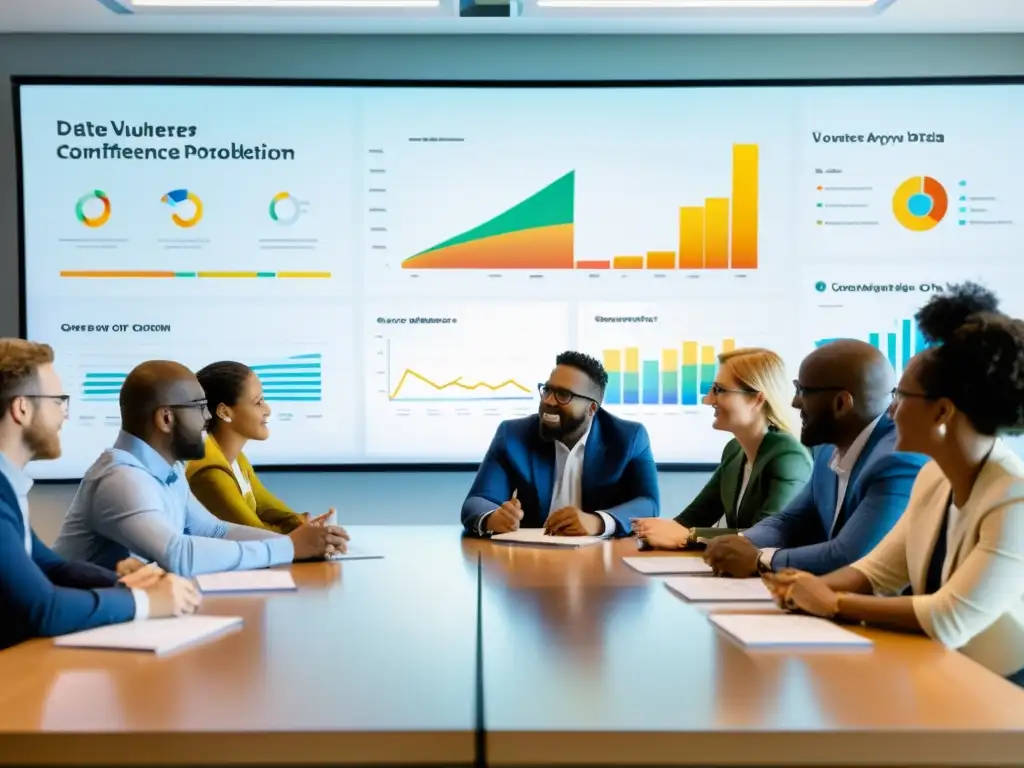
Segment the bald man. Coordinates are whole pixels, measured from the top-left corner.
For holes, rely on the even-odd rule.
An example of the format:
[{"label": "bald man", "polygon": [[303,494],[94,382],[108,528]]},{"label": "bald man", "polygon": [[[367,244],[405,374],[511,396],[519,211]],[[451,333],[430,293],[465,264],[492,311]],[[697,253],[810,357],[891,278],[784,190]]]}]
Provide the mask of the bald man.
[{"label": "bald man", "polygon": [[212,515],[194,498],[184,477],[184,461],[204,458],[204,427],[209,416],[204,392],[192,370],[171,361],[150,361],[137,366],[126,379],[119,394],[122,428],[112,448],[104,452],[85,475],[53,548],[62,555],[111,568],[129,556],[159,564],[164,570],[187,577],[208,572],[262,568],[301,560],[319,558],[345,550],[347,535],[341,527],[304,525],[286,536],[271,531],[223,522]]},{"label": "bald man", "polygon": [[895,426],[887,414],[896,377],[886,357],[872,345],[856,340],[839,340],[821,346],[801,363],[793,406],[800,411],[802,423],[801,440],[807,447],[816,447],[812,476],[803,490],[786,508],[737,536],[718,537],[708,542],[705,559],[719,575],[750,578],[760,572],[792,568],[823,575],[845,566],[868,554],[897,522],[906,507],[913,484],[926,456],[895,452]]}]

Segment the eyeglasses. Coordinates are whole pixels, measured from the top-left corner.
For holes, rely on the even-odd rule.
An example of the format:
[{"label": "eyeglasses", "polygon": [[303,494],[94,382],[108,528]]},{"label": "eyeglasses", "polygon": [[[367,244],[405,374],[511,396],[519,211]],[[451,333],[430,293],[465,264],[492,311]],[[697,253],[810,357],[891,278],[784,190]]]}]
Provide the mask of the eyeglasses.
[{"label": "eyeglasses", "polygon": [[69,411],[70,395],[65,394],[57,395],[31,394],[22,394],[16,396],[34,400],[48,400],[57,402],[66,415]]},{"label": "eyeglasses", "polygon": [[814,394],[824,392],[833,392],[846,391],[846,387],[836,386],[809,386],[801,385],[798,380],[794,380],[793,385],[796,391],[796,395],[802,397],[806,395]]},{"label": "eyeglasses", "polygon": [[163,404],[159,405],[158,408],[181,409],[198,409],[203,417],[209,418],[210,414],[208,407],[208,401],[204,399],[185,403]]},{"label": "eyeglasses", "polygon": [[716,396],[727,393],[732,393],[750,395],[755,395],[759,393],[755,390],[749,389],[731,389],[723,387],[716,382],[712,384],[709,390],[709,394],[712,394]]},{"label": "eyeglasses", "polygon": [[574,392],[571,390],[559,387],[553,387],[544,383],[538,383],[538,391],[542,400],[546,400],[549,396],[553,396],[557,403],[564,405],[569,403],[575,398],[580,398],[595,403],[599,403],[599,401],[591,397]]},{"label": "eyeglasses", "polygon": [[898,403],[901,400],[907,398],[914,398],[927,400],[931,399],[927,394],[923,393],[911,392],[903,390],[898,387],[892,388],[891,395],[894,403]]}]

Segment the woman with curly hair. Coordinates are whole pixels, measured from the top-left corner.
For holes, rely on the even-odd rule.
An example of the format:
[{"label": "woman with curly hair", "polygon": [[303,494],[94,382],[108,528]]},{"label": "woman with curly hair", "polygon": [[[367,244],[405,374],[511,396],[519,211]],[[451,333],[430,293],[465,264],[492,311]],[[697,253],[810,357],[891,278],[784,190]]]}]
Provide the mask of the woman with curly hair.
[{"label": "woman with curly hair", "polygon": [[934,345],[911,360],[893,394],[892,414],[898,431],[896,449],[924,454],[932,459],[919,473],[904,515],[890,533],[867,557],[821,578],[792,570],[764,577],[782,608],[841,621],[858,622],[925,634],[1024,687],[1024,463],[999,437],[1024,428],[1024,322],[999,313],[996,296],[970,282],[932,299],[916,316],[923,335]]}]

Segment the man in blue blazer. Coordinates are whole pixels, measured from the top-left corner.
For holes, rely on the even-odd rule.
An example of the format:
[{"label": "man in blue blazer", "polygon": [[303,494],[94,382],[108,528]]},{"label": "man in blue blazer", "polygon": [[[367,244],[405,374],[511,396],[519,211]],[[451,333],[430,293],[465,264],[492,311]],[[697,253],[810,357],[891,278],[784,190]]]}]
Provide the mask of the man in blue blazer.
[{"label": "man in blue blazer", "polygon": [[821,346],[801,363],[793,407],[799,409],[802,421],[801,441],[814,447],[814,464],[809,482],[785,509],[747,530],[742,536],[718,537],[709,543],[704,558],[721,576],[750,577],[761,571],[794,568],[815,574],[829,573],[862,558],[876,546],[902,516],[915,480],[927,457],[895,451],[895,427],[887,412],[891,404],[894,375],[888,360],[874,346],[858,340],[840,340]]},{"label": "man in blue blazer", "polygon": [[539,385],[541,400],[537,415],[505,421],[498,428],[462,508],[462,522],[468,532],[480,536],[514,531],[521,527],[540,528],[553,535],[625,536],[631,532],[631,518],[659,516],[658,474],[644,425],[616,418],[600,407],[609,376],[599,361],[584,354],[570,350],[559,355],[547,382]]},{"label": "man in blue blazer", "polygon": [[191,613],[201,600],[193,584],[153,568],[139,568],[119,579],[118,573],[87,563],[66,561],[44,546],[29,525],[28,495],[33,483],[24,470],[30,460],[56,458],[61,455],[60,430],[67,417],[69,397],[62,393],[60,380],[54,369],[51,347],[16,339],[0,339],[0,650],[31,638],[57,636],[104,625],[154,617]]}]

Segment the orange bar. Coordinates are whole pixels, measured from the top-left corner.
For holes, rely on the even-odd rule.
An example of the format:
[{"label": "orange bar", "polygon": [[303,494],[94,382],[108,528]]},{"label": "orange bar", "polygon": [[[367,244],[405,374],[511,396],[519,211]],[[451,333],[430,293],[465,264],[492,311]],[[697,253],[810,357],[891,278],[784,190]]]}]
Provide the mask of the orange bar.
[{"label": "orange bar", "polygon": [[606,260],[586,260],[582,261],[576,261],[576,269],[609,269],[611,266],[611,262]]},{"label": "orange bar", "polygon": [[704,209],[700,207],[681,207],[679,211],[679,269],[704,269]]},{"label": "orange bar", "polygon": [[755,269],[758,265],[758,214],[759,176],[759,147],[755,144],[736,144],[733,148],[732,209],[732,244],[731,267],[735,269]]},{"label": "orange bar", "polygon": [[725,269],[729,267],[729,198],[708,198],[705,202],[705,267],[709,269]]},{"label": "orange bar", "polygon": [[647,254],[647,269],[660,270],[674,270],[676,267],[676,254],[672,251],[649,251]]},{"label": "orange bar", "polygon": [[644,269],[644,256],[615,256],[613,262],[614,269]]},{"label": "orange bar", "polygon": [[59,276],[67,278],[173,278],[177,275],[171,271],[75,271],[61,271]]}]

